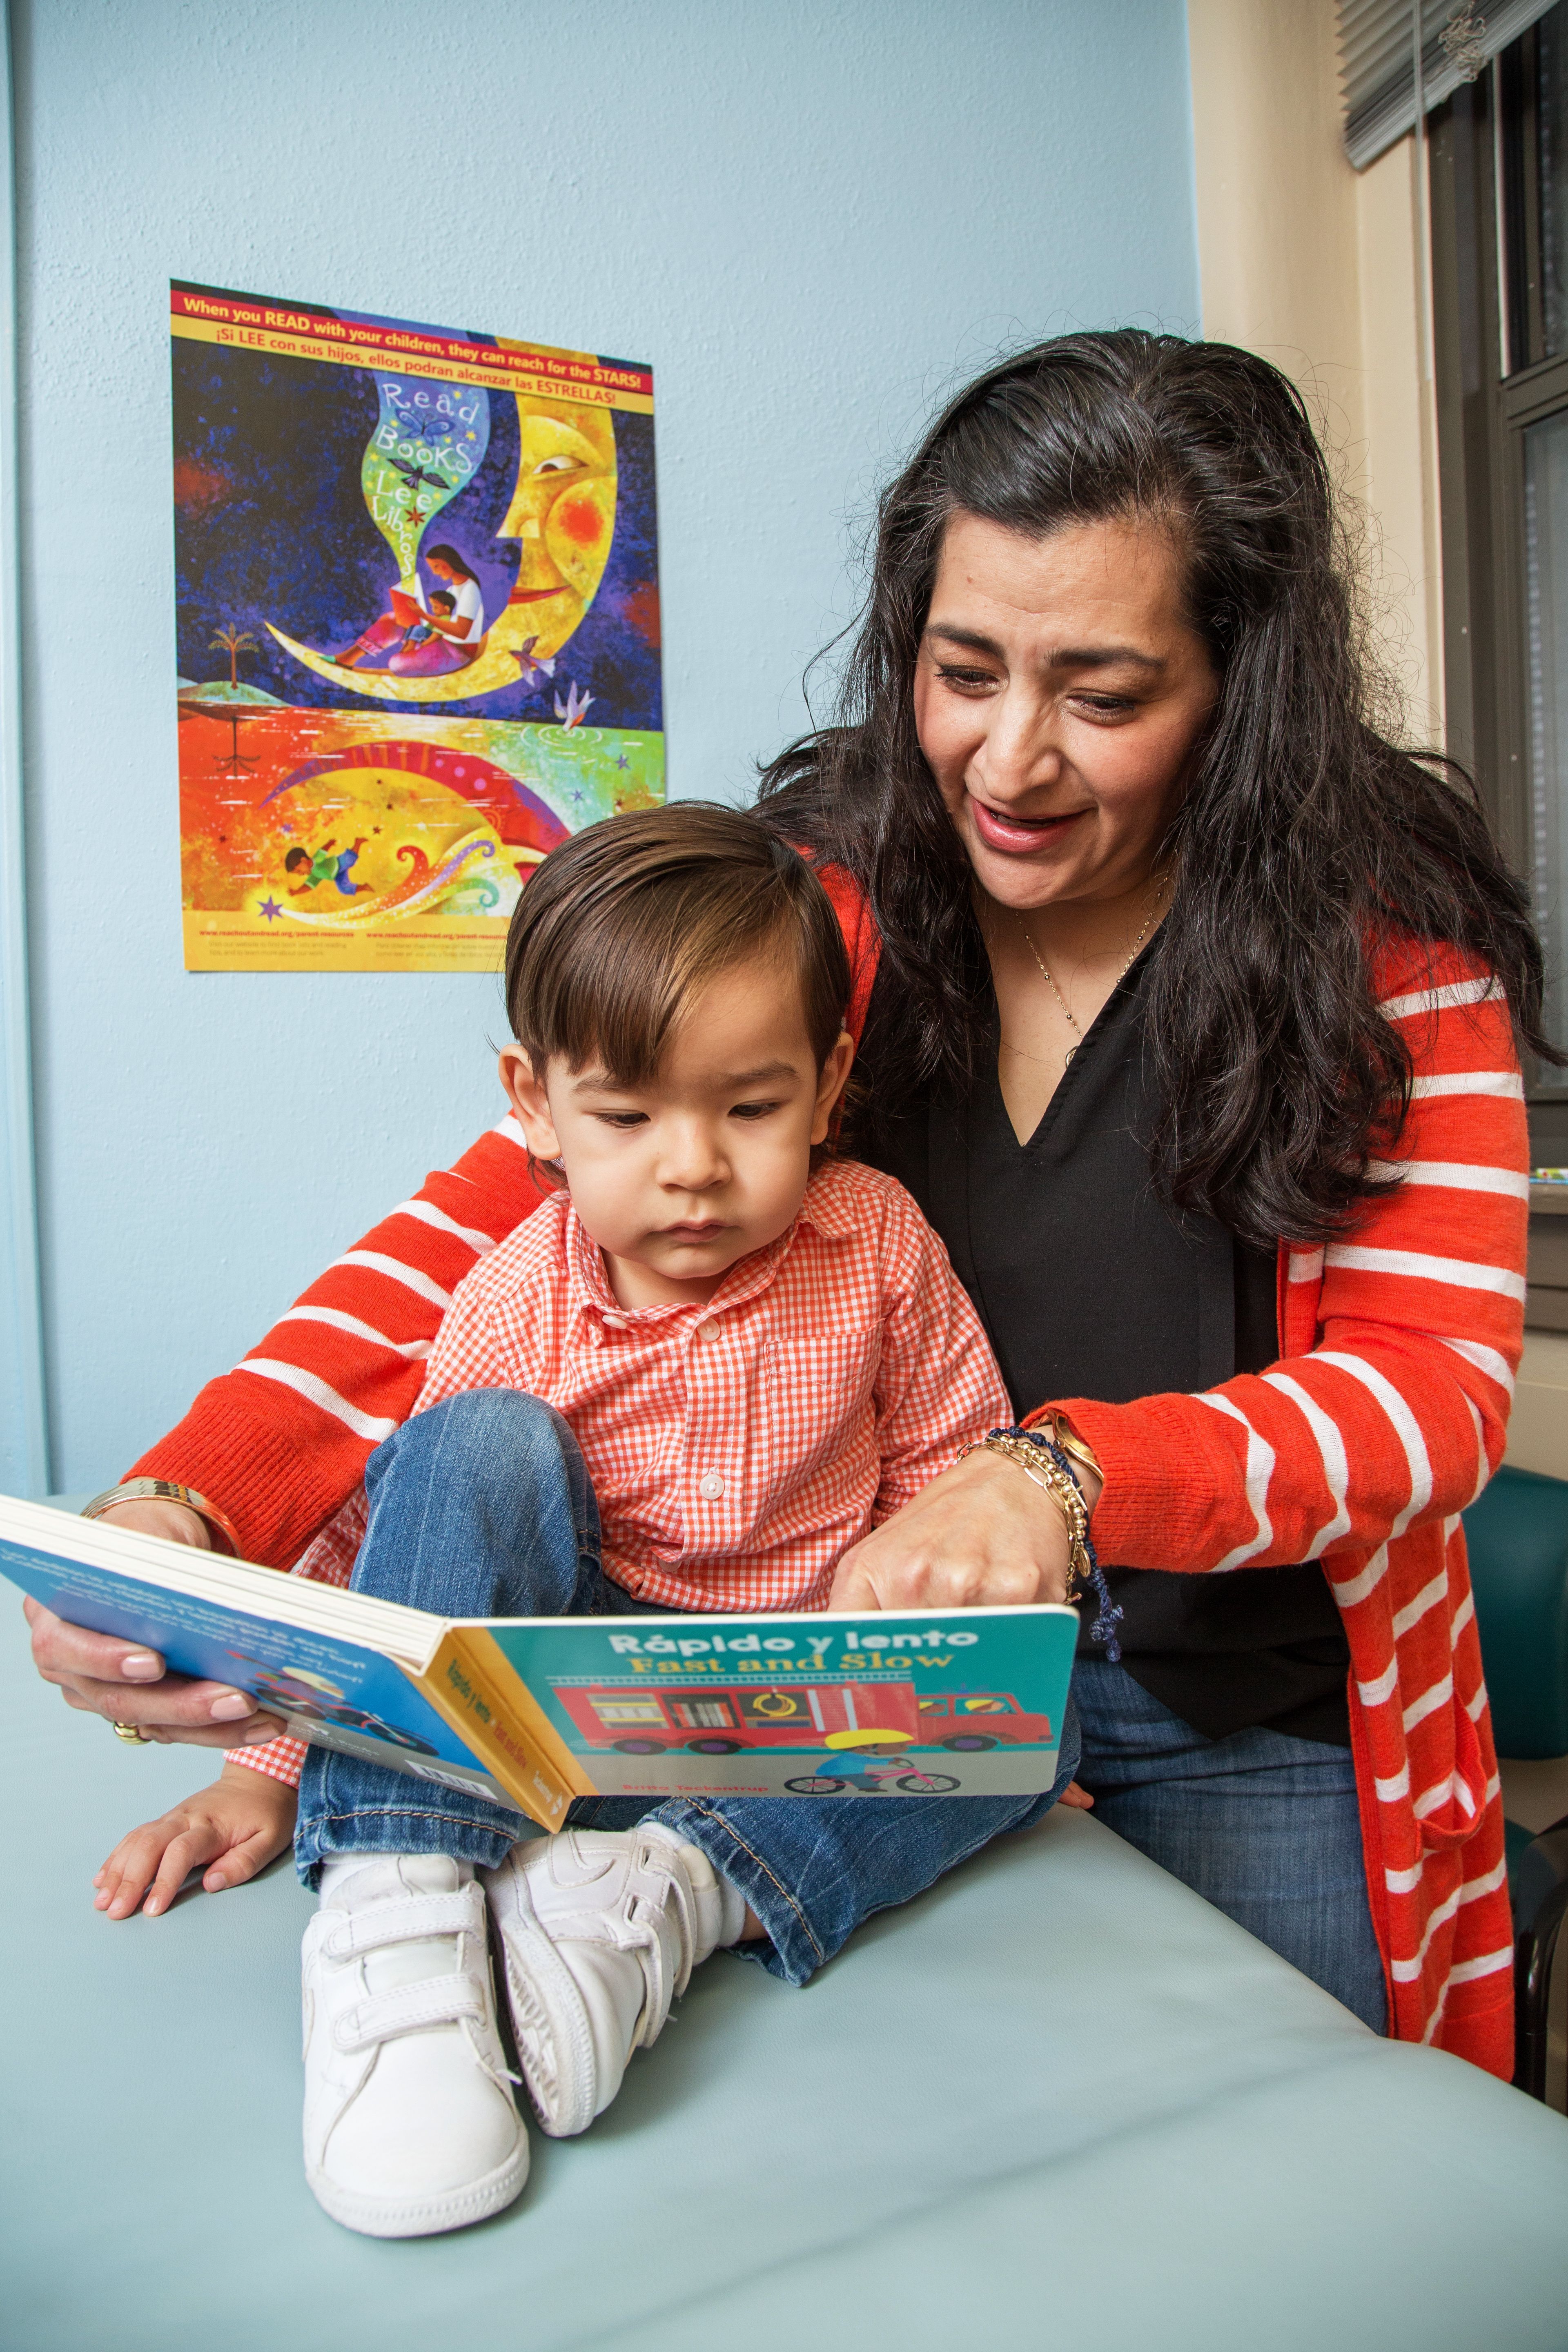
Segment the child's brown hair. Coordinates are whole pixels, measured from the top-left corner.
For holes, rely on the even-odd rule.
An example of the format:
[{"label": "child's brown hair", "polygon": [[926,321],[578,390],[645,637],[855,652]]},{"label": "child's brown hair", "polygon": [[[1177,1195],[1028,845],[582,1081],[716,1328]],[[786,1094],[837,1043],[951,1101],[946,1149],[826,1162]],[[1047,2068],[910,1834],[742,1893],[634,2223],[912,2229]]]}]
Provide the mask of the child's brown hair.
[{"label": "child's brown hair", "polygon": [[841,930],[830,901],[808,863],[752,815],[719,804],[686,802],[616,816],[587,828],[552,851],[529,881],[510,919],[505,960],[505,998],[514,1034],[541,1076],[549,1059],[560,1056],[575,1071],[597,1060],[617,1086],[646,1086],[655,1075],[669,1037],[698,990],[738,962],[773,952],[798,977],[808,1038],[820,1071],[843,1028],[851,980]]}]

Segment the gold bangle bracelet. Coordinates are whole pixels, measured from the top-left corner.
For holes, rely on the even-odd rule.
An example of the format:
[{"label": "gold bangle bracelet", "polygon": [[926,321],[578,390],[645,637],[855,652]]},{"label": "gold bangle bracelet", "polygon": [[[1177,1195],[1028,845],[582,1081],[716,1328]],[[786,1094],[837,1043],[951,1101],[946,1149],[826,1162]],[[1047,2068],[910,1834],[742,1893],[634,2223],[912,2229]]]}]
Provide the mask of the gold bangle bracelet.
[{"label": "gold bangle bracelet", "polygon": [[97,1496],[84,1508],[79,1516],[89,1519],[100,1518],[111,1506],[134,1501],[167,1502],[183,1506],[203,1519],[216,1540],[214,1549],[228,1550],[235,1558],[242,1557],[239,1538],[234,1525],[220,1509],[193,1489],[176,1483],[153,1478],[132,1478]]},{"label": "gold bangle bracelet", "polygon": [[1091,1446],[1072,1429],[1059,1411],[1053,1409],[1042,1415],[1038,1423],[1025,1423],[1026,1430],[1039,1426],[1061,1450],[1092,1473],[1102,1486],[1104,1482],[1103,1468]]}]

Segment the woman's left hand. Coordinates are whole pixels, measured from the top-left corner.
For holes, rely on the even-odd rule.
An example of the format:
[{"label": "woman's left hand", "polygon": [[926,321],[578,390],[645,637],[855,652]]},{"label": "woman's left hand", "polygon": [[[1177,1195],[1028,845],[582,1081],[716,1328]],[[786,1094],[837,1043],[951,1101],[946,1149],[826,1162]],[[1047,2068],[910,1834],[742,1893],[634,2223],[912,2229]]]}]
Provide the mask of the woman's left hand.
[{"label": "woman's left hand", "polygon": [[[1006,1457],[977,1450],[933,1479],[910,1503],[841,1557],[831,1591],[828,1608],[837,1612],[1063,1601],[1066,1596],[1070,1555],[1065,1517],[1047,1494]],[[1092,1508],[1100,1489],[1092,1475],[1085,1476],[1085,1498]]]}]

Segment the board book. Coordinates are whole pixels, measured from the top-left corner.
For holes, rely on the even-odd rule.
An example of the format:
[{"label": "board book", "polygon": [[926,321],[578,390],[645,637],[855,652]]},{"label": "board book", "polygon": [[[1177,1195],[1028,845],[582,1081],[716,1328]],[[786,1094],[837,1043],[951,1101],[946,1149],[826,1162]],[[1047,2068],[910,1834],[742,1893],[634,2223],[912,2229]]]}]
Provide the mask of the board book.
[{"label": "board book", "polygon": [[0,1496],[0,1572],[67,1621],[158,1650],[173,1671],[247,1689],[297,1737],[508,1803],[553,1831],[574,1797],[1002,1795],[1043,1792],[1052,1785],[1078,1626],[1073,1609],[1046,1605],[834,1615],[818,1612],[456,1620]]}]

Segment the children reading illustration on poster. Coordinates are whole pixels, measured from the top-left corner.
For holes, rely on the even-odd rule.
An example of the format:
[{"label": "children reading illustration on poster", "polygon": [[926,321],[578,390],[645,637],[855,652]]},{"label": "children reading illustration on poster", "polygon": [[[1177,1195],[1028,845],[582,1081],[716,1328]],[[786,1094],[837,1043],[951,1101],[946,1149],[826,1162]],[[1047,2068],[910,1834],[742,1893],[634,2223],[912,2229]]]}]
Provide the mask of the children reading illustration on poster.
[{"label": "children reading illustration on poster", "polygon": [[388,609],[340,659],[342,667],[383,667],[395,676],[443,676],[468,666],[481,652],[486,634],[483,599],[479,581],[456,549],[444,543],[428,551],[423,560],[436,579],[447,584],[427,593],[416,572],[408,584],[391,589]]}]

